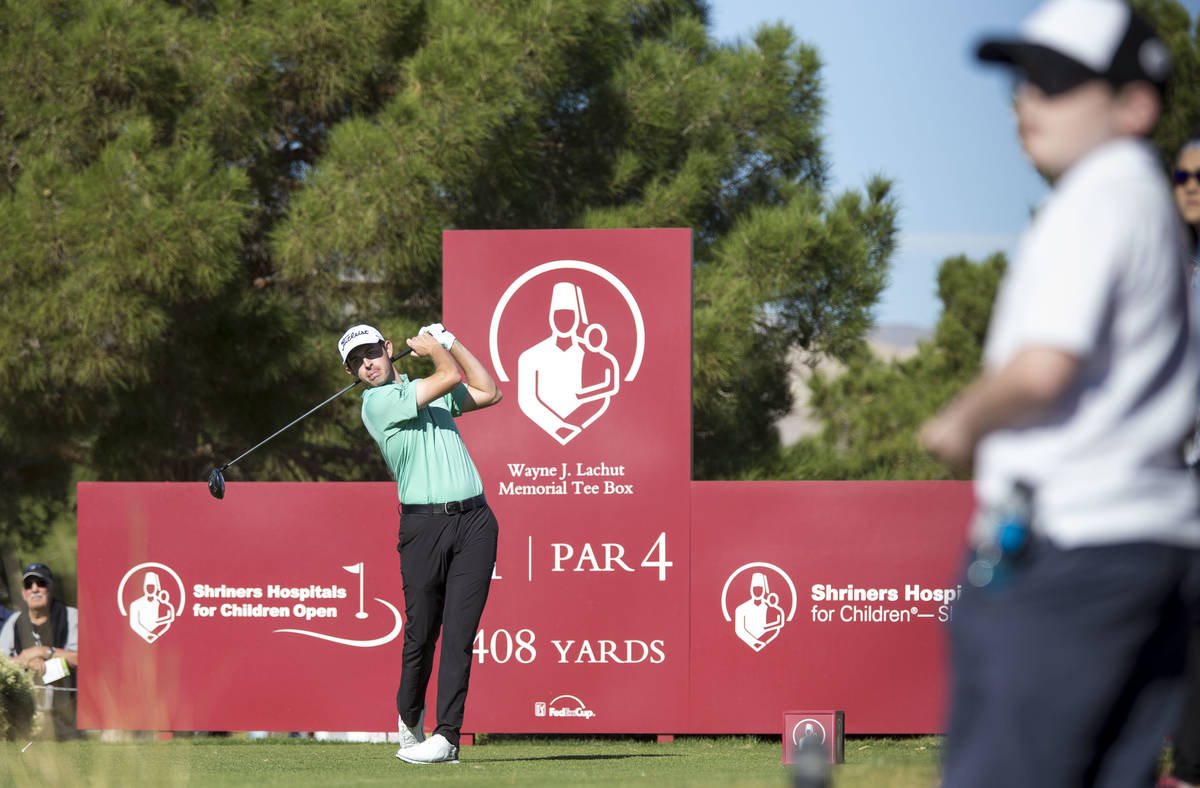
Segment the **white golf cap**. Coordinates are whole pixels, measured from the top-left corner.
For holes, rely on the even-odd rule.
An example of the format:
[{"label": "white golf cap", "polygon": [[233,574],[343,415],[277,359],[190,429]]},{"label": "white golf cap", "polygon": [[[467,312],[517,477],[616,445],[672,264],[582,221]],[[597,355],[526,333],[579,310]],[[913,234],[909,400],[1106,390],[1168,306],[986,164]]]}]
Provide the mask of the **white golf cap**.
[{"label": "white golf cap", "polygon": [[1017,36],[989,38],[981,43],[976,54],[980,60],[1009,64],[1021,71],[1031,82],[1049,95],[1065,92],[1091,79],[1101,79],[1117,86],[1136,81],[1148,81],[1161,89],[1170,71],[1169,51],[1150,26],[1134,12],[1125,0],[1048,0],[1026,20]]},{"label": "white golf cap", "polygon": [[348,329],[338,341],[338,348],[344,364],[348,355],[357,346],[382,342],[384,338],[379,331],[372,326],[364,324],[359,324]]}]

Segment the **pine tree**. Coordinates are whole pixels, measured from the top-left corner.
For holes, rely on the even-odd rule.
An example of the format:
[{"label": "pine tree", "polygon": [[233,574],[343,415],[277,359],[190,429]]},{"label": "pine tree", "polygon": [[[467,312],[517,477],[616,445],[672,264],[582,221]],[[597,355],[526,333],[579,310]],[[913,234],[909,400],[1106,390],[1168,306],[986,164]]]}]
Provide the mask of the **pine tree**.
[{"label": "pine tree", "polygon": [[962,256],[944,260],[938,274],[938,295],[944,306],[932,339],[919,345],[917,353],[907,360],[887,362],[863,351],[835,376],[816,374],[810,382],[812,411],[824,427],[820,435],[804,439],[783,451],[777,464],[769,466],[764,473],[786,478],[829,479],[931,479],[952,478],[951,470],[928,456],[917,444],[916,433],[921,424],[958,392],[977,372],[995,291],[1007,265],[1003,254],[996,254],[977,264]]},{"label": "pine tree", "polygon": [[[331,348],[348,321],[368,318],[395,337],[439,318],[441,233],[445,229],[686,226],[694,229],[696,477],[736,474],[775,451],[773,420],[789,409],[785,355],[793,345],[847,357],[857,352],[886,275],[897,211],[886,181],[870,183],[863,193],[829,194],[819,129],[822,109],[820,58],[783,25],[763,26],[749,41],[720,45],[709,37],[702,0],[437,0],[326,0],[313,4],[224,0],[134,4],[114,0],[34,0],[0,5],[0,240],[7,262],[0,271],[0,481],[20,495],[0,497],[3,529],[30,538],[71,504],[72,482],[82,479],[196,480],[347,382]],[[345,397],[227,474],[232,479],[381,479],[386,472],[358,424],[353,397]]]}]

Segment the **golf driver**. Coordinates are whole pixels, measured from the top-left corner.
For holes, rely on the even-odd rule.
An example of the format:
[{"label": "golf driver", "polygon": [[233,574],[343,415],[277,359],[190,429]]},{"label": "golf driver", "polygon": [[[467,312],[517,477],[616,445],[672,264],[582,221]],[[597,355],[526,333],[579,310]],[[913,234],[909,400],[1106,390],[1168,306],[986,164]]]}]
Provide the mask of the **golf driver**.
[{"label": "golf driver", "polygon": [[[225,488],[225,481],[223,475],[223,471],[260,447],[354,387],[361,381],[355,379],[354,383],[350,384],[266,438],[237,457],[212,470],[208,478],[208,485],[211,495],[218,499],[223,499]],[[391,358],[392,363],[413,352],[411,348],[406,348]]]}]

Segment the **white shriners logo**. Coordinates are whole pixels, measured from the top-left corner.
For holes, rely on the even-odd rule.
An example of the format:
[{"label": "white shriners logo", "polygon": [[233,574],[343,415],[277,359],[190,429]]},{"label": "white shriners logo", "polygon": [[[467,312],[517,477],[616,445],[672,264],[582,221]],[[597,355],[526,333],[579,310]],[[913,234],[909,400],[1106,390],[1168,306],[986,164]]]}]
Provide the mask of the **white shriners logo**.
[{"label": "white shriners logo", "polygon": [[[123,577],[117,592],[118,607],[122,615],[127,617],[131,629],[148,643],[154,643],[169,630],[176,618],[185,611],[185,590],[179,575],[167,565],[153,562],[146,562],[133,567]],[[126,602],[126,586],[129,585],[131,601]],[[174,582],[164,588],[163,581],[167,578]],[[135,584],[129,584],[130,579],[135,579]]]},{"label": "white shriners logo", "polygon": [[[563,260],[537,265],[514,280],[497,303],[491,321],[489,339],[492,362],[500,382],[510,381],[501,355],[517,354],[518,404],[523,414],[563,446],[601,418],[621,389],[621,383],[633,381],[641,366],[645,342],[645,331],[641,311],[629,288],[610,272],[592,263]],[[501,324],[506,309],[511,304],[517,317]]]},{"label": "white shriners logo", "polygon": [[563,694],[557,697],[548,703],[539,701],[534,703],[534,713],[535,717],[581,718],[589,720],[596,716],[596,712],[586,707],[585,703],[576,696]]},{"label": "white shriners logo", "polygon": [[[265,624],[276,634],[304,636],[351,647],[368,648],[385,645],[396,639],[403,630],[403,619],[399,610],[386,599],[373,597],[383,610],[374,607],[368,612],[364,590],[365,564],[360,561],[340,568],[356,577],[357,594],[335,582],[322,585],[293,586],[265,581],[254,585],[236,586],[209,583],[193,577],[191,617],[200,622],[244,622]],[[117,590],[118,608],[136,634],[148,643],[155,644],[188,609],[185,587],[177,572],[165,564],[145,561],[125,572]],[[279,626],[291,622],[307,624],[315,621],[322,622],[321,629]],[[347,609],[347,604],[355,601],[357,609]]]},{"label": "white shriners logo", "polygon": [[[726,580],[721,595],[721,603],[724,619],[733,624],[736,636],[756,652],[760,652],[780,635],[786,623],[793,619],[797,603],[797,593],[791,578],[784,570],[770,563],[750,562],[736,569]],[[781,597],[781,593],[787,593],[787,598]]]},{"label": "white shriners logo", "polygon": [[826,731],[824,727],[818,720],[810,718],[806,718],[800,720],[793,725],[790,737],[794,746],[798,748],[802,739],[810,737],[815,737],[823,747],[826,741]]}]

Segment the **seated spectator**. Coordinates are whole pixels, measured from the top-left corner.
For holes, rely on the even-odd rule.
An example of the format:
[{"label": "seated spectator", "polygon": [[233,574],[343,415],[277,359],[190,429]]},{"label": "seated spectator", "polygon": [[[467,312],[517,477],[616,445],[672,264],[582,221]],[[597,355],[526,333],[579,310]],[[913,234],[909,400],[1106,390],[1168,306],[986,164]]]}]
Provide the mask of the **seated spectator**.
[{"label": "seated spectator", "polygon": [[[12,659],[32,673],[35,685],[53,687],[39,691],[39,709],[50,711],[55,738],[60,740],[80,737],[75,725],[76,698],[74,692],[78,662],[78,610],[54,598],[55,586],[52,571],[45,564],[35,563],[25,567],[22,574],[23,596],[28,613],[17,611],[0,627],[0,656]],[[69,672],[62,676],[63,660]]]}]

